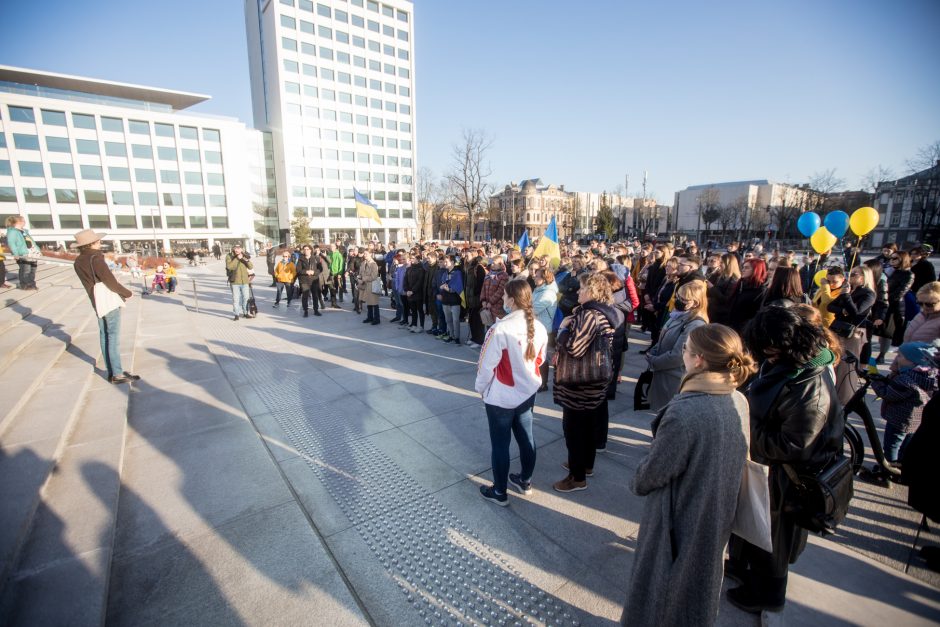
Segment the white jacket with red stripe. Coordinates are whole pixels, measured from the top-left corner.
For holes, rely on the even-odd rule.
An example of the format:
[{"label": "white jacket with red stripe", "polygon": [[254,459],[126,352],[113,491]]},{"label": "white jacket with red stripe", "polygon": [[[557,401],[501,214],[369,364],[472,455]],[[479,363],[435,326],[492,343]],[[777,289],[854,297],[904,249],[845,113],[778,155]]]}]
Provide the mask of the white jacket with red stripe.
[{"label": "white jacket with red stripe", "polygon": [[484,403],[508,409],[516,408],[535,393],[541,385],[540,365],[546,360],[547,330],[537,319],[533,321],[536,356],[534,360],[524,360],[527,343],[527,327],[524,311],[516,310],[497,321],[488,331],[479,359],[475,390],[482,395]]}]

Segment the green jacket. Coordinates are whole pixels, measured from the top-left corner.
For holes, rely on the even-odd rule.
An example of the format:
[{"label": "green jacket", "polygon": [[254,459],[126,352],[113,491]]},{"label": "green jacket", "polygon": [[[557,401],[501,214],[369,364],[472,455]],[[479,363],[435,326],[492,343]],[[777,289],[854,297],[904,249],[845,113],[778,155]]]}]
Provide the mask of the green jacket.
[{"label": "green jacket", "polygon": [[249,284],[249,275],[248,271],[254,267],[251,262],[246,256],[239,260],[233,253],[228,253],[226,260],[226,265],[229,281],[233,284]]},{"label": "green jacket", "polygon": [[345,266],[343,256],[338,250],[330,252],[330,269],[331,275],[340,275],[344,272]]}]

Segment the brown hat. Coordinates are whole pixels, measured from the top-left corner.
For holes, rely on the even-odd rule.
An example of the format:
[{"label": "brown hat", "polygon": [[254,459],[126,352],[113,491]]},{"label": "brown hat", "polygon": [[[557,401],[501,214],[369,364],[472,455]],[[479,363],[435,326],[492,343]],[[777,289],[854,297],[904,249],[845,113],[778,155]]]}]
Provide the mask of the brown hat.
[{"label": "brown hat", "polygon": [[100,240],[106,235],[104,234],[98,233],[90,229],[86,229],[74,234],[75,241],[74,246],[79,247],[91,244]]}]

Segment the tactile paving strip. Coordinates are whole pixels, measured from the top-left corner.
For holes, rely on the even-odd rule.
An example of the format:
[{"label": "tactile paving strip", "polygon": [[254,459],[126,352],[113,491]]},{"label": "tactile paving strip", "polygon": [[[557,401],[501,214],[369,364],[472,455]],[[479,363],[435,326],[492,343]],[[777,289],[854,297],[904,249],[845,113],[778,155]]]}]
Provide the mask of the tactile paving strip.
[{"label": "tactile paving strip", "polygon": [[214,326],[209,347],[223,358],[222,363],[253,381],[252,387],[290,440],[381,564],[397,582],[408,603],[413,604],[419,620],[429,625],[580,625],[577,610],[523,579],[521,574],[369,440],[350,423],[339,402],[317,401],[314,390],[300,381],[277,380],[276,352],[262,341],[271,338],[245,328],[224,330]]}]

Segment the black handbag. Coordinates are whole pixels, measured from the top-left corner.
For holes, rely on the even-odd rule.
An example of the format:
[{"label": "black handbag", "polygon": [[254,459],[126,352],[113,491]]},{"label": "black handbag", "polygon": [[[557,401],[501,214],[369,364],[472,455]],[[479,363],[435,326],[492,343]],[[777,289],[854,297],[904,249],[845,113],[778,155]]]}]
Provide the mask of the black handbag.
[{"label": "black handbag", "polygon": [[650,410],[649,391],[653,378],[653,372],[650,370],[646,370],[638,377],[634,392],[634,411]]},{"label": "black handbag", "polygon": [[843,320],[835,320],[830,324],[829,329],[835,334],[843,338],[850,338],[854,336],[857,326]]},{"label": "black handbag", "polygon": [[798,474],[791,466],[783,463],[783,468],[792,482],[792,488],[788,494],[784,510],[794,518],[797,525],[810,531],[824,535],[834,533],[837,527],[846,516],[853,493],[854,472],[849,458],[845,456],[837,456],[818,472]]},{"label": "black handbag", "polygon": [[569,386],[578,385],[588,385],[604,383],[609,383],[613,375],[613,368],[611,351],[612,339],[610,335],[598,333],[593,340],[590,347],[584,355],[580,358],[573,357],[564,349],[558,351],[558,359],[555,370],[555,383]]}]

